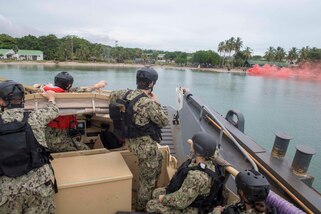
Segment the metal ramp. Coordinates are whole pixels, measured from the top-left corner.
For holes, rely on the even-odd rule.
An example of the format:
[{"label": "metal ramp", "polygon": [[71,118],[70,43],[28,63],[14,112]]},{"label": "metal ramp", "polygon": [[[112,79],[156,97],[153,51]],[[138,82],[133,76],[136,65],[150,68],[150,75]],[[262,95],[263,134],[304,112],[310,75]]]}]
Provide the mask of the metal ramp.
[{"label": "metal ramp", "polygon": [[172,124],[171,117],[172,119],[171,113],[173,112],[170,113],[168,108],[166,107],[168,106],[163,106],[165,113],[168,117],[169,121],[169,123],[166,127],[162,128],[162,140],[160,144],[160,145],[164,146],[168,146],[170,149],[170,154],[174,156],[176,156],[175,146],[173,141]]}]

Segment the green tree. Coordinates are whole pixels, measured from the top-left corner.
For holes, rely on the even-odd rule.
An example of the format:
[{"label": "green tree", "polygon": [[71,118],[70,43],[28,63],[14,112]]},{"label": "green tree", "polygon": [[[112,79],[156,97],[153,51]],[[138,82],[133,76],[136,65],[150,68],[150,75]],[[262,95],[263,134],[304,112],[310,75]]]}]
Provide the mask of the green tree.
[{"label": "green tree", "polygon": [[277,47],[275,54],[275,60],[279,62],[280,62],[285,58],[286,54],[286,53],[283,48],[279,47]]},{"label": "green tree", "polygon": [[12,49],[16,44],[17,46],[17,42],[16,39],[6,34],[0,34],[0,49]]},{"label": "green tree", "polygon": [[75,57],[80,60],[84,61],[88,61],[90,56],[90,51],[88,45],[80,45],[82,46],[78,47],[75,53]]},{"label": "green tree", "polygon": [[32,50],[38,50],[40,49],[40,45],[39,40],[38,38],[34,36],[29,34],[30,35],[24,36],[21,38],[17,38],[17,45],[19,49]]},{"label": "green tree", "polygon": [[178,54],[175,59],[175,63],[179,65],[186,65],[187,63],[187,53],[184,53],[182,52]]},{"label": "green tree", "polygon": [[316,61],[320,62],[321,60],[321,49],[313,48],[309,51],[308,55],[308,59],[312,61]]},{"label": "green tree", "polygon": [[165,59],[168,60],[172,61],[177,58],[177,54],[178,56],[177,52],[166,52],[165,55]]},{"label": "green tree", "polygon": [[70,39],[62,38],[58,49],[58,56],[59,60],[64,61],[72,60],[73,56],[73,45],[71,40]]},{"label": "green tree", "polygon": [[233,62],[234,66],[244,66],[245,61],[250,59],[251,58],[252,50],[251,48],[247,47],[245,50],[236,52],[236,54],[234,54],[234,58]]},{"label": "green tree", "polygon": [[273,60],[275,57],[275,52],[276,52],[275,48],[271,47],[269,47],[269,48],[265,53],[264,58],[269,62],[273,61]]},{"label": "green tree", "polygon": [[260,55],[255,55],[251,57],[251,59],[256,60],[262,60],[262,56]]},{"label": "green tree", "polygon": [[193,54],[192,62],[195,63],[207,66],[212,65],[218,65],[220,61],[220,57],[216,52],[209,50],[207,51],[198,51]]},{"label": "green tree", "polygon": [[59,47],[61,42],[60,41],[55,35],[51,34],[50,34],[46,36],[41,36],[37,39],[39,39],[39,49],[43,51],[44,55],[44,59],[49,60],[56,60],[60,57],[58,55]]},{"label": "green tree", "polygon": [[231,53],[234,49],[235,51],[235,39],[236,38],[232,37],[224,43],[226,43],[226,49],[229,54],[229,58],[231,55]]},{"label": "green tree", "polygon": [[250,47],[246,47],[246,48],[243,52],[242,50],[243,54],[245,60],[249,60],[251,57],[252,51],[253,51]]},{"label": "green tree", "polygon": [[[222,60],[221,61],[221,66],[223,66],[225,57],[226,49],[227,51],[226,45],[227,44],[223,41],[219,43],[218,47],[218,51],[220,54]],[[223,58],[221,54],[221,53],[223,52],[224,53]]]},{"label": "green tree", "polygon": [[295,47],[291,48],[291,49],[288,53],[287,58],[292,64],[293,62],[293,61],[298,59],[298,51],[296,47]]},{"label": "green tree", "polygon": [[307,47],[303,47],[299,52],[299,61],[304,61],[308,59],[308,55],[310,51],[310,50],[309,46],[305,46]]},{"label": "green tree", "polygon": [[236,53],[240,51],[240,50],[243,46],[243,42],[240,37],[237,37],[234,43],[234,49]]}]

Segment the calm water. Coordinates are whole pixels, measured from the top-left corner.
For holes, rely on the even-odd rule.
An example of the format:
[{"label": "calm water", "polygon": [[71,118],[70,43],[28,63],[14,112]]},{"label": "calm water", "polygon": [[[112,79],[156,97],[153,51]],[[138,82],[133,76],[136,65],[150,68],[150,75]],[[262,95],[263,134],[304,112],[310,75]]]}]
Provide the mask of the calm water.
[{"label": "calm water", "polygon": [[[321,172],[320,168],[321,158],[321,82],[317,81],[313,81],[290,79],[274,79],[235,74],[200,72],[182,69],[184,70],[166,69],[158,68],[159,74],[159,78],[155,90],[159,100],[162,104],[175,106],[175,88],[179,86],[187,86],[191,91],[208,105],[223,115],[230,109],[238,109],[244,114],[245,120],[245,132],[261,145],[270,151],[273,145],[276,131],[284,131],[294,138],[290,143],[287,154],[288,158],[292,160],[295,153],[295,145],[300,144],[308,145],[314,148],[318,153],[313,156],[309,170],[310,175],[315,176],[314,187],[321,191]],[[91,85],[103,79],[107,80],[108,84],[106,89],[112,89],[135,88],[135,68],[73,67],[67,67],[45,66],[37,65],[33,66],[11,65],[0,65],[0,77],[11,79],[28,84],[53,82],[54,76],[61,71],[68,71],[74,76],[75,82],[75,86]]]}]

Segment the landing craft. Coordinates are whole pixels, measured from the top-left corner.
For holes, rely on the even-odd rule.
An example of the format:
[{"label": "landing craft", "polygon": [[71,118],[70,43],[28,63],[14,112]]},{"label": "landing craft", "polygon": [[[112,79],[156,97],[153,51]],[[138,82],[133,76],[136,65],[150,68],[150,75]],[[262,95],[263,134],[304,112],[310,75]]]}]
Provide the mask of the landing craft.
[{"label": "landing craft", "polygon": [[[310,148],[298,146],[298,156],[291,163],[285,156],[286,150],[285,146],[289,140],[285,134],[281,133],[277,136],[272,154],[253,141],[250,137],[244,134],[244,116],[236,110],[229,111],[226,117],[209,108],[197,99],[188,89],[177,88],[177,109],[170,106],[164,107],[167,111],[170,124],[162,130],[163,139],[159,147],[164,157],[162,172],[157,186],[166,186],[179,164],[186,160],[189,151],[188,146],[185,142],[192,137],[193,133],[201,131],[208,133],[220,140],[220,152],[223,158],[229,162],[237,170],[228,170],[234,176],[238,170],[253,168],[258,170],[266,176],[271,184],[273,192],[268,196],[268,203],[275,205],[280,213],[321,213],[321,195],[309,185],[311,176],[306,174],[308,165],[314,152]],[[60,109],[60,115],[76,114],[78,122],[77,130],[78,134],[78,140],[89,145],[92,150],[60,153],[53,154],[54,158],[52,162],[55,172],[59,192],[54,196],[57,207],[57,213],[130,213],[135,202],[138,185],[137,161],[136,157],[123,147],[116,148],[112,141],[104,139],[105,133],[113,133],[113,123],[108,114],[109,95],[111,91],[105,91],[97,93],[69,93],[57,94],[56,102]],[[45,99],[38,93],[26,95],[25,109],[30,110],[44,107],[46,103]],[[229,191],[228,204],[237,198],[233,176],[229,176],[225,184]]]}]

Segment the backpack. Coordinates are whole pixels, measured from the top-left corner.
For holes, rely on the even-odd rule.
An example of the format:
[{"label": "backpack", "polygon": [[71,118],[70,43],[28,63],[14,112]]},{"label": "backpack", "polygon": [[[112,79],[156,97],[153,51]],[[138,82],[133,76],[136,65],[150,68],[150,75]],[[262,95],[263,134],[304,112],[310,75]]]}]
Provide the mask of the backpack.
[{"label": "backpack", "polygon": [[21,122],[17,121],[10,122],[5,124],[0,116],[0,176],[4,175],[10,177],[17,177],[26,174],[33,169],[38,168],[46,164],[49,164],[52,157],[51,157],[48,149],[40,144],[38,142],[34,135],[30,125],[27,122],[29,113],[25,112],[23,120]]},{"label": "backpack", "polygon": [[209,213],[214,207],[218,205],[222,205],[224,200],[223,191],[223,187],[225,178],[224,173],[224,168],[219,165],[215,165],[215,172],[207,168],[203,168],[199,165],[193,167],[189,167],[190,162],[191,164],[191,159],[189,159],[180,166],[171,180],[169,184],[166,188],[166,194],[172,193],[176,191],[180,188],[184,181],[187,175],[190,170],[199,170],[204,172],[212,178],[214,182],[211,187],[209,195],[205,196],[199,195],[193,202],[193,203],[188,206],[198,208],[199,213]]},{"label": "backpack", "polygon": [[134,105],[143,97],[149,97],[144,93],[142,93],[131,100],[127,100],[127,96],[133,91],[129,89],[121,99],[117,99],[115,103],[109,103],[109,113],[110,117],[113,121],[115,132],[120,138],[135,138],[143,136],[149,136],[156,141],[160,141],[161,137],[161,129],[155,124],[151,121],[147,124],[143,126],[136,125],[134,119],[134,115],[135,113],[133,109]]}]

